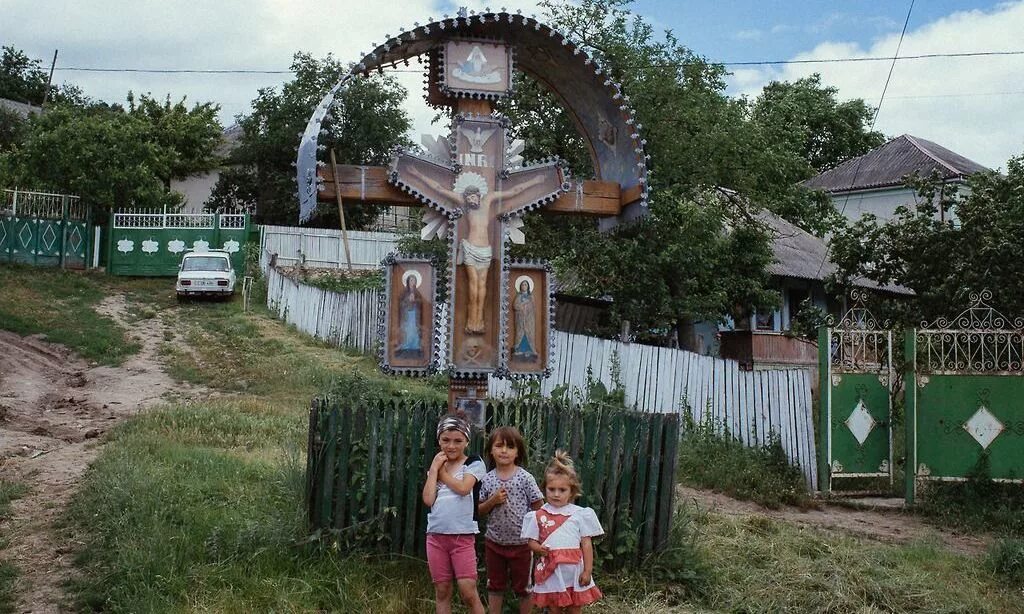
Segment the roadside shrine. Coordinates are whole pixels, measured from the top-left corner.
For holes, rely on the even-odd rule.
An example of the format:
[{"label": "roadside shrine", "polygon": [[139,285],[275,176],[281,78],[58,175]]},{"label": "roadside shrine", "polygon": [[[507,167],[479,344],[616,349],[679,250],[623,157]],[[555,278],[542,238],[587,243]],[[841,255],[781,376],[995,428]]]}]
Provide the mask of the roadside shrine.
[{"label": "roadside shrine", "polygon": [[[381,319],[381,367],[386,372],[413,375],[447,372],[451,378],[449,408],[480,409],[488,376],[504,378],[547,377],[550,352],[550,327],[553,308],[551,269],[546,262],[516,262],[509,257],[509,243],[525,243],[522,216],[532,211],[598,216],[603,230],[647,213],[647,165],[641,133],[626,96],[603,68],[563,33],[527,16],[505,12],[462,12],[392,36],[357,62],[352,72],[336,84],[313,113],[300,143],[297,165],[301,221],[308,219],[319,201],[339,205],[357,202],[427,206],[421,238],[448,240],[447,263],[398,253],[385,260],[387,304]],[[423,136],[424,150],[396,148],[388,168],[342,165],[317,161],[319,133],[337,95],[351,82],[374,71],[409,63],[410,58],[425,63],[426,101],[449,110],[453,122],[448,137]],[[595,176],[591,181],[573,178],[559,159],[523,163],[523,142],[509,139],[509,120],[494,112],[494,103],[512,94],[515,70],[522,71],[550,90],[572,117],[589,152]],[[449,267],[450,293],[438,286],[438,266]],[[437,302],[447,293],[445,308]]]}]

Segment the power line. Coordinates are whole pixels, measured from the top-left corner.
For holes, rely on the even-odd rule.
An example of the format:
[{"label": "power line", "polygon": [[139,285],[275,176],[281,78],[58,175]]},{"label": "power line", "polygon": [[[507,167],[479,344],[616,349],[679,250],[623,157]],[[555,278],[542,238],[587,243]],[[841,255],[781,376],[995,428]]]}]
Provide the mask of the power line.
[{"label": "power line", "polygon": [[[847,63],[888,61],[892,62],[908,60],[948,58],[1019,56],[1024,55],[1024,50],[1007,50],[1005,51],[992,51],[949,53],[938,53],[898,56],[871,56],[793,60],[776,60],[716,62],[724,66],[756,66]],[[70,67],[55,67],[56,71],[123,73],[184,74],[264,74],[268,75],[291,74],[291,70],[233,69],[161,69],[84,67],[74,66]],[[695,65],[699,62],[679,62],[677,63],[651,64],[647,67],[665,67]],[[390,72],[422,73],[422,70],[412,69],[394,69]]]}]

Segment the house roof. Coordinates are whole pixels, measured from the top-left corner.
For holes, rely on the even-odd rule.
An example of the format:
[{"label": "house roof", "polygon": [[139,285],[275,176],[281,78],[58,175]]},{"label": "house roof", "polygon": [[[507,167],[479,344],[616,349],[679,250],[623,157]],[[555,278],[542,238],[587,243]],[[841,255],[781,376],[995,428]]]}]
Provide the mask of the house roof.
[{"label": "house roof", "polygon": [[220,143],[215,151],[216,155],[222,158],[227,158],[239,145],[244,134],[244,130],[240,125],[236,123],[223,130]]},{"label": "house roof", "polygon": [[924,178],[936,170],[943,180],[957,180],[978,172],[987,171],[986,167],[928,140],[904,134],[858,157],[847,161],[804,182],[804,186],[810,189],[823,190],[834,194],[869,189],[903,185],[905,176],[916,174]]},{"label": "house roof", "polygon": [[0,98],[0,108],[10,111],[15,113],[23,118],[27,118],[30,114],[43,112],[43,108],[29,104],[3,98]]},{"label": "house roof", "polygon": [[[775,261],[767,267],[768,272],[773,276],[822,281],[836,271],[838,267],[828,258],[828,249],[825,241],[807,232],[779,216],[766,210],[758,214],[759,220],[768,226],[773,238],[772,244]],[[861,278],[853,280],[853,286],[896,294],[909,295],[914,294],[910,289],[896,285],[883,286],[871,280]]]}]

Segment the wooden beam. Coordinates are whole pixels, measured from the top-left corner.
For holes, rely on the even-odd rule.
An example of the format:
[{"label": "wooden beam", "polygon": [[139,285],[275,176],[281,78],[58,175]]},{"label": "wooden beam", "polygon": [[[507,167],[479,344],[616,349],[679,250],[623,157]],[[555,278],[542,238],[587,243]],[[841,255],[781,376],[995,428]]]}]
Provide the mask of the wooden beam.
[{"label": "wooden beam", "polygon": [[[621,191],[618,183],[609,181],[585,180],[581,195],[574,191],[563,194],[553,203],[540,210],[547,213],[604,216],[619,215],[624,204],[639,200],[640,192],[639,187]],[[422,206],[421,202],[387,182],[387,168],[374,166],[338,165],[338,174],[340,178],[341,196],[346,203],[360,202],[364,203],[412,206]],[[335,179],[332,167],[319,168],[319,174],[323,182],[323,189],[318,192],[318,201],[336,203]]]}]

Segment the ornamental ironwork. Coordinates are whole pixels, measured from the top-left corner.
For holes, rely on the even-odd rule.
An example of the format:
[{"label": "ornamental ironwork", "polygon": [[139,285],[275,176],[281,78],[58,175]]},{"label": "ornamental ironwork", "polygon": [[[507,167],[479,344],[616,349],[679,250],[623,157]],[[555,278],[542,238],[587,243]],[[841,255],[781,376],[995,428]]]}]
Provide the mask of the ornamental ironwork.
[{"label": "ornamental ironwork", "polygon": [[941,317],[932,322],[924,322],[916,332],[918,366],[920,370],[934,374],[1001,374],[1024,375],[1024,317],[1009,318],[991,306],[992,292],[987,289],[977,293],[970,293],[970,306],[953,319]]},{"label": "ornamental ironwork", "polygon": [[887,329],[888,322],[880,323],[866,305],[867,295],[865,291],[856,289],[850,292],[851,306],[837,324],[830,317],[830,359],[834,372],[853,371],[858,372],[887,370],[891,364],[891,331]]}]

